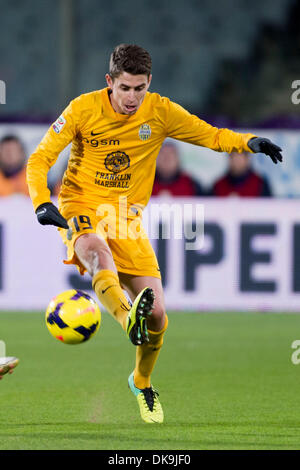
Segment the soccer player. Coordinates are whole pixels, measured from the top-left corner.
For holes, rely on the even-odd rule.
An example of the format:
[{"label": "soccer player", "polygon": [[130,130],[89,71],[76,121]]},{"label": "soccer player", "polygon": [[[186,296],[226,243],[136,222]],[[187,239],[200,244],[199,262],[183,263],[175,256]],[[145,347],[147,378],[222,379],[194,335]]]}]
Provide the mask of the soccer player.
[{"label": "soccer player", "polygon": [[[279,148],[267,139],[213,127],[165,97],[148,91],[151,81],[151,57],[147,51],[136,45],[121,44],[115,48],[111,55],[106,88],[81,95],[72,101],[52,125],[29,160],[27,168],[27,179],[30,194],[38,220],[41,224],[58,226],[62,238],[68,249],[68,260],[64,263],[76,265],[82,275],[86,271],[92,276],[92,286],[101,303],[120,324],[130,340],[136,347],[136,358],[135,369],[128,378],[129,387],[137,399],[142,419],[149,423],[163,423],[163,411],[156,392],[151,383],[151,375],[163,343],[163,338],[168,325],[159,266],[154,252],[142,226],[142,211],[150,198],[155,172],[155,162],[161,146],[166,136],[222,152],[262,152],[270,156],[275,163],[282,160]],[[55,162],[59,154],[72,141],[72,146],[68,166],[65,172],[58,200],[58,209],[52,204],[47,186],[47,172]],[[132,305],[128,302],[124,289],[131,298]]]}]

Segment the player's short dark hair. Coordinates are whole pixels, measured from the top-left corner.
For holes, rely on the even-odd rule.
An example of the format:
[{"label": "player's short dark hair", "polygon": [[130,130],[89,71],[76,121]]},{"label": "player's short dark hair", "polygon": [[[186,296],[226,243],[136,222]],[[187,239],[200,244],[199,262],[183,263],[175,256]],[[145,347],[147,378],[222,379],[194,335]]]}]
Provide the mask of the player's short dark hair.
[{"label": "player's short dark hair", "polygon": [[112,53],[110,58],[109,69],[109,73],[112,79],[114,79],[121,75],[124,71],[133,75],[145,75],[149,78],[151,72],[152,62],[150,54],[146,50],[141,47],[137,45],[121,44],[116,47]]}]

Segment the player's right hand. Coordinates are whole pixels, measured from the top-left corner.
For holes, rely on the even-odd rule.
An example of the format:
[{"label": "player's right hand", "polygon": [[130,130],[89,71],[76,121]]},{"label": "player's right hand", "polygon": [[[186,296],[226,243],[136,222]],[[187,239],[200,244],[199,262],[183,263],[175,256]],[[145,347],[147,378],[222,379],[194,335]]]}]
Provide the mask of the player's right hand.
[{"label": "player's right hand", "polygon": [[43,225],[53,225],[62,228],[68,229],[69,227],[66,220],[60,213],[54,204],[48,202],[40,205],[35,211],[37,216],[38,222]]}]

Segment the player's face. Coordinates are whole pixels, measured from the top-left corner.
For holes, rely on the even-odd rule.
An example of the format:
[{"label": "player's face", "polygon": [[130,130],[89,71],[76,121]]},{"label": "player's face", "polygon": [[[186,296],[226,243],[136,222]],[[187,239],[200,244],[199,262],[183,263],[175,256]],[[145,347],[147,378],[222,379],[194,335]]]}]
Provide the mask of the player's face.
[{"label": "player's face", "polygon": [[142,75],[133,75],[123,71],[120,76],[113,80],[108,73],[106,76],[107,83],[112,91],[110,98],[113,108],[117,113],[131,115],[135,113],[140,107],[149,88],[152,76]]}]

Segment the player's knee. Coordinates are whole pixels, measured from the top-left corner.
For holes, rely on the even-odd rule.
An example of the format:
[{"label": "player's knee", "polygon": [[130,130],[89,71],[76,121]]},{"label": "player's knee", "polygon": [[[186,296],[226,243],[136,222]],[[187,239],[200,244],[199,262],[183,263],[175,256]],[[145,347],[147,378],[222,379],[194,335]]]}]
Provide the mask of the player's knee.
[{"label": "player's knee", "polygon": [[160,331],[165,327],[166,321],[166,316],[164,304],[156,303],[152,311],[151,319],[149,322],[149,328],[155,331]]},{"label": "player's knee", "polygon": [[113,264],[112,254],[107,244],[94,234],[83,234],[76,242],[75,247],[75,251],[77,255],[86,267],[90,275],[93,275],[101,269],[111,269],[111,265]]}]

